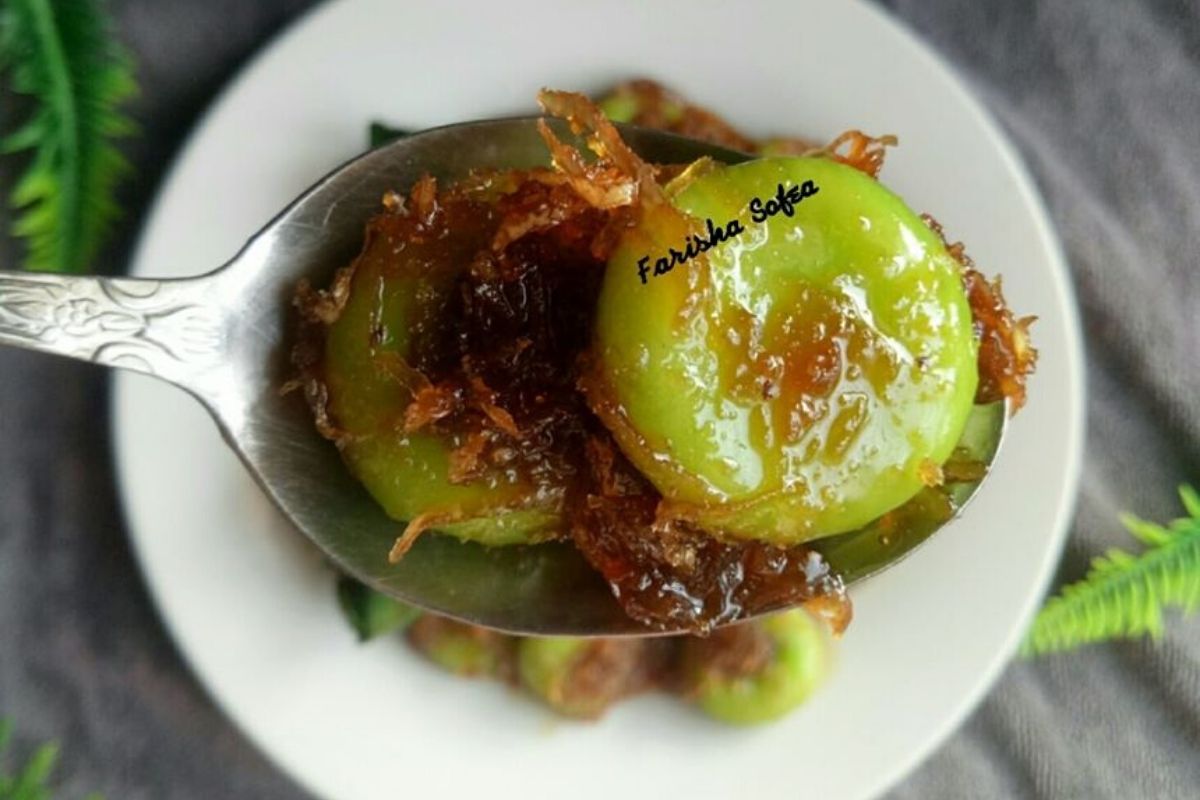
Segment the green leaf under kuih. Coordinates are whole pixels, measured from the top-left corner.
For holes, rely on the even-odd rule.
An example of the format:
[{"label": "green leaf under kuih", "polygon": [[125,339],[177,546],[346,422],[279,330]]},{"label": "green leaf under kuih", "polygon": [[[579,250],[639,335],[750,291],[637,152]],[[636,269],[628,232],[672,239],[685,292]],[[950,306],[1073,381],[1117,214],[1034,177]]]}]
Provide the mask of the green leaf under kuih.
[{"label": "green leaf under kuih", "polygon": [[112,142],[134,130],[132,124],[119,110],[120,103],[134,94],[136,87],[129,58],[111,35],[111,26],[99,0],[4,0],[0,12],[0,73],[8,90],[30,97],[30,115],[0,139],[0,153],[30,152],[30,163],[9,194],[10,205],[17,211],[11,232],[27,241],[26,268],[47,271],[80,271],[86,268],[118,213],[113,188],[129,166]]},{"label": "green leaf under kuih", "polygon": [[1164,610],[1172,607],[1188,614],[1200,607],[1200,496],[1192,487],[1181,487],[1180,492],[1187,515],[1164,526],[1126,515],[1122,520],[1125,526],[1147,549],[1136,556],[1116,548],[1093,561],[1091,569],[1084,579],[1063,589],[1061,593],[1047,602],[1036,618],[1022,645],[1022,654],[1028,656],[1070,649],[1084,644],[1120,638],[1133,638],[1148,634],[1156,639],[1162,634]]},{"label": "green leaf under kuih", "polygon": [[369,145],[372,149],[404,137],[410,135],[411,131],[393,127],[385,123],[374,121],[370,123],[368,134]]},{"label": "green leaf under kuih", "polygon": [[339,603],[344,615],[363,642],[404,629],[419,617],[421,612],[414,608],[382,594],[347,576],[341,576],[338,581],[337,592]]}]

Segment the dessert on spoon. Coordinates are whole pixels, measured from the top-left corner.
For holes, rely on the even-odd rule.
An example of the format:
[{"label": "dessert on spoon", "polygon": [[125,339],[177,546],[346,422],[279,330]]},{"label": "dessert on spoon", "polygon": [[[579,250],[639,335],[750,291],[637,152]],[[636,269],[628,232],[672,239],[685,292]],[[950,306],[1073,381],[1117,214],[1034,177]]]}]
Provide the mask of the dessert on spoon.
[{"label": "dessert on spoon", "polygon": [[[1019,408],[1034,355],[1020,322],[932,221],[919,217],[875,179],[888,141],[851,132],[826,148],[755,159],[702,141],[610,123],[582,96],[546,92],[545,109],[571,124],[531,118],[460,124],[417,134],[347,163],[303,194],[218,271],[192,279],[164,281],[0,273],[0,341],[167,378],[199,398],[267,494],[338,565],[370,586],[425,609],[500,630],[537,634],[631,634],[701,630],[803,602],[838,628],[850,619],[844,584],[892,564],[952,518],[983,478],[1009,409]],[[287,310],[298,285],[305,326],[298,342]],[[309,409],[281,390],[303,386]]]}]

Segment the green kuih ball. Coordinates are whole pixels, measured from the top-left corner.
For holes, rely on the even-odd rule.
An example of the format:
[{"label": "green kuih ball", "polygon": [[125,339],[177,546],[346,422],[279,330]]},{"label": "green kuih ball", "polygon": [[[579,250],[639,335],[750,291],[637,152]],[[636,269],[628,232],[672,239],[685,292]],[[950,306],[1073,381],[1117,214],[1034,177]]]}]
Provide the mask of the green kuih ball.
[{"label": "green kuih ball", "polygon": [[[620,697],[596,685],[582,686],[577,680],[579,676],[577,671],[589,656],[592,648],[607,646],[599,640],[565,637],[530,637],[519,640],[517,654],[517,669],[522,685],[556,711],[566,716],[593,720],[601,715]],[[620,680],[607,683],[609,688],[620,685]]]},{"label": "green kuih ball", "polygon": [[469,256],[487,240],[467,229],[450,241],[418,242],[394,240],[385,226],[368,234],[367,246],[357,262],[345,308],[327,332],[324,357],[324,374],[332,417],[347,435],[340,449],[350,470],[391,517],[405,523],[424,513],[454,510],[462,515],[462,521],[436,526],[435,530],[489,545],[523,544],[546,538],[561,528],[557,510],[533,508],[506,510],[528,494],[528,488],[497,470],[464,485],[449,482],[450,454],[459,443],[448,437],[422,430],[405,434],[399,420],[413,396],[412,386],[404,381],[402,360],[410,358],[417,334],[438,324],[438,313],[455,287],[453,274],[406,267],[426,259],[441,263],[469,263]]},{"label": "green kuih ball", "polygon": [[829,635],[821,622],[804,610],[791,610],[752,623],[763,627],[773,646],[770,662],[756,674],[731,678],[705,668],[704,664],[693,664],[688,679],[696,703],[705,713],[723,722],[739,725],[759,724],[781,718],[805,702],[829,675],[832,658]]},{"label": "green kuih ball", "polygon": [[[977,347],[960,267],[934,232],[897,196],[865,173],[826,158],[774,157],[718,168],[676,182],[671,205],[647,209],[610,258],[599,301],[591,370],[585,380],[591,406],[613,432],[622,450],[671,503],[706,528],[732,536],[787,545],[853,530],[907,501],[951,454],[971,410],[977,382]],[[701,254],[702,244],[722,240]]]},{"label": "green kuih ball", "polygon": [[423,615],[407,628],[408,639],[413,646],[440,667],[456,675],[467,677],[505,677],[511,674],[511,665],[515,640],[510,636],[432,615]]}]

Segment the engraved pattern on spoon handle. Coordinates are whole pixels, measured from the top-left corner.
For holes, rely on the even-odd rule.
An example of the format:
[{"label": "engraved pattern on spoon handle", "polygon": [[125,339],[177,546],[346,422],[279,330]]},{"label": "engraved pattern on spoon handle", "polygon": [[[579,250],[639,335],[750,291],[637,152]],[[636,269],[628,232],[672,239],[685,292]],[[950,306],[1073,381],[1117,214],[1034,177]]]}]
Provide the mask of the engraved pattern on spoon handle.
[{"label": "engraved pattern on spoon handle", "polygon": [[119,367],[153,375],[202,394],[206,376],[221,364],[223,347],[223,313],[211,301],[208,278],[158,280],[65,275],[0,271],[0,343],[76,358],[106,366]]}]

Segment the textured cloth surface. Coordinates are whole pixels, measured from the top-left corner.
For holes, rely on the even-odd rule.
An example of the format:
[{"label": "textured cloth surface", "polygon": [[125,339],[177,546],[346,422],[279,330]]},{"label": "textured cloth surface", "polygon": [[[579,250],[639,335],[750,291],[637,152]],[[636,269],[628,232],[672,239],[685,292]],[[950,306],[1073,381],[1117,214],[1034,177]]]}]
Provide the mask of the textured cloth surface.
[{"label": "textured cloth surface", "polygon": [[[1128,540],[1116,518],[1121,509],[1162,521],[1177,515],[1176,483],[1200,480],[1200,36],[1200,2],[1102,3],[1091,0],[898,0],[884,3],[952,62],[1013,138],[1039,182],[1069,258],[1082,305],[1089,371],[1088,450],[1078,514],[1058,579],[1077,578],[1092,555]],[[63,798],[99,789],[112,800],[241,798],[297,800],[305,794],[272,768],[220,714],[185,668],[155,615],[127,544],[110,464],[107,379],[97,368],[0,349],[0,714],[19,721],[18,751],[49,737],[64,741]],[[1057,657],[1014,663],[962,729],[891,794],[895,798],[1200,798],[1200,618],[1172,620],[1162,642],[1104,645]],[[113,0],[119,31],[139,61],[142,94],[133,109],[143,134],[127,146],[138,176],[123,192],[127,217],[96,271],[118,273],[169,159],[217,89],[280,27],[312,3],[298,0]],[[11,265],[19,252],[7,240],[0,245],[0,263]],[[0,172],[0,186],[11,186],[12,165]]]}]

